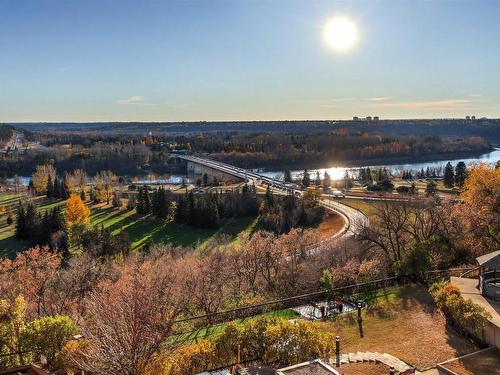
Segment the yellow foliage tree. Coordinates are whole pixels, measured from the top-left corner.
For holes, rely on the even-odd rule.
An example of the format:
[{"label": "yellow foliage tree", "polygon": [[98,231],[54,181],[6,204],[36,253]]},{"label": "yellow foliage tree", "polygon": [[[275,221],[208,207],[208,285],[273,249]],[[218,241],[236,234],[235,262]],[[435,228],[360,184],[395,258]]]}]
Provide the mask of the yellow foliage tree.
[{"label": "yellow foliage tree", "polygon": [[66,203],[66,208],[65,215],[68,226],[79,223],[80,224],[89,224],[89,218],[90,210],[84,203],[81,199],[79,195],[73,193]]},{"label": "yellow foliage tree", "polygon": [[473,165],[468,172],[468,176],[465,181],[464,186],[464,190],[461,197],[468,205],[478,210],[496,213],[500,212],[500,168],[494,168],[485,163],[478,163]]}]

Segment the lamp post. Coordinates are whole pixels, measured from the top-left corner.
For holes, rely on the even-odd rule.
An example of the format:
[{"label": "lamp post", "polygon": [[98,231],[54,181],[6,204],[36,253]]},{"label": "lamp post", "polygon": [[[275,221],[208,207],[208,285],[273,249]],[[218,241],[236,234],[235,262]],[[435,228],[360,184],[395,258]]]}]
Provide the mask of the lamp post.
[{"label": "lamp post", "polygon": [[362,314],[361,312],[362,306],[361,302],[358,302],[357,305],[357,314],[358,312],[357,319],[359,329],[359,333],[361,338],[365,335],[363,333],[362,318]]},{"label": "lamp post", "polygon": [[336,367],[340,367],[340,337],[338,336],[336,336],[335,348],[336,356]]}]

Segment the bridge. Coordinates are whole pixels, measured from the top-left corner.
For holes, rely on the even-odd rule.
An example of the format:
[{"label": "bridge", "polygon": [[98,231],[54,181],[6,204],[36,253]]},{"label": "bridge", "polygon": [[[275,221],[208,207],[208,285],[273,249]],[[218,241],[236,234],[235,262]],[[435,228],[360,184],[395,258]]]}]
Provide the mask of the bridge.
[{"label": "bridge", "polygon": [[[188,166],[188,172],[199,174],[207,173],[210,177],[219,174],[231,176],[256,185],[257,186],[269,186],[283,193],[300,196],[305,192],[294,184],[278,180],[252,171],[209,159],[190,155],[174,154],[176,158],[186,161]],[[358,234],[365,227],[369,226],[369,219],[365,214],[358,210],[332,199],[332,195],[323,194],[321,204],[326,208],[340,215],[344,220],[344,228],[340,231],[338,235],[347,236]]]}]

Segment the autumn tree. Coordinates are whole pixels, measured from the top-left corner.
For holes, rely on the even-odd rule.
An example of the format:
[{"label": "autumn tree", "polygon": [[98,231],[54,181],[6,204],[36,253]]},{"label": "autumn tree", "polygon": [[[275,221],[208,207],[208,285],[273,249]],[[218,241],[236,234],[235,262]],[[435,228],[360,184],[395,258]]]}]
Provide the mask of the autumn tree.
[{"label": "autumn tree", "polygon": [[73,193],[66,203],[66,208],[65,215],[68,227],[70,227],[75,224],[88,224],[89,222],[90,209],[84,204],[79,195]]},{"label": "autumn tree", "polygon": [[465,204],[460,209],[456,211],[457,215],[476,240],[476,244],[483,244],[483,251],[494,250],[500,248],[500,169],[490,166],[485,163],[479,163],[471,166],[464,184],[463,191],[460,197]]},{"label": "autumn tree", "polygon": [[99,171],[94,178],[95,190],[95,197],[98,202],[106,201],[107,204],[109,204],[113,196],[113,185],[117,180],[117,176],[113,172],[109,171]]},{"label": "autumn tree", "polygon": [[35,189],[38,194],[45,194],[47,191],[48,181],[54,181],[56,176],[56,171],[53,165],[49,164],[42,164],[37,166],[35,171],[32,176],[31,180]]},{"label": "autumn tree", "polygon": [[190,300],[192,287],[186,274],[191,271],[181,260],[165,259],[155,262],[149,261],[141,262],[134,257],[124,266],[116,280],[103,280],[87,299],[85,317],[81,327],[89,345],[80,352],[74,359],[79,367],[93,374],[120,374],[135,375],[144,374],[153,356],[174,344],[167,339],[172,332],[175,320],[186,307]]}]

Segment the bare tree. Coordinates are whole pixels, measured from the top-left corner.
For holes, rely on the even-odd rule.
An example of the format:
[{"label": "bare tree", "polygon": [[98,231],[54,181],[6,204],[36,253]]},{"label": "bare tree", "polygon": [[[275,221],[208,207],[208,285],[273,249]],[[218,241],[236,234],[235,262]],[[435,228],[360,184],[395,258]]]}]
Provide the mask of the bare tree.
[{"label": "bare tree", "polygon": [[93,374],[139,375],[144,373],[154,354],[166,349],[173,344],[166,340],[172,331],[175,320],[186,307],[190,299],[190,286],[186,278],[189,268],[182,262],[167,257],[157,262],[148,261],[142,262],[134,259],[124,266],[117,280],[103,280],[99,286],[87,299],[85,315],[82,328],[88,344],[73,357],[77,366]]}]

